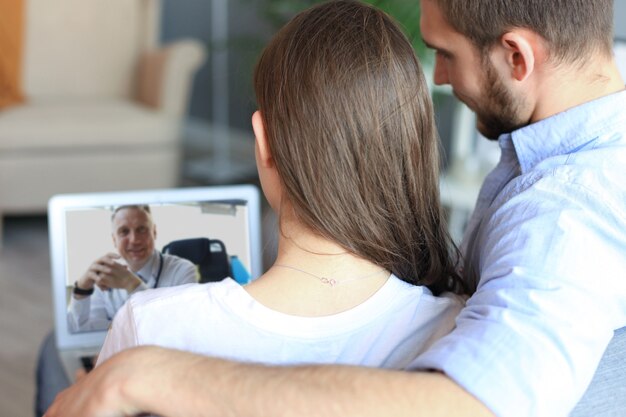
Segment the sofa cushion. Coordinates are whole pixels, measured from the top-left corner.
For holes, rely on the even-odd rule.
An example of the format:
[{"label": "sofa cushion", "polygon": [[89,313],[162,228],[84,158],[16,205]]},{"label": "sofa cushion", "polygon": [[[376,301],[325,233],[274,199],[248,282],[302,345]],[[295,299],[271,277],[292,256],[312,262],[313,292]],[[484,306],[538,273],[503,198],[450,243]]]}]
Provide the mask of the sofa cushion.
[{"label": "sofa cushion", "polygon": [[26,0],[26,25],[24,59],[24,88],[27,98],[58,97],[130,97],[133,88],[132,81],[138,62],[138,58],[145,47],[148,19],[143,6],[146,0]]},{"label": "sofa cushion", "polygon": [[21,80],[22,74],[22,68],[23,28],[24,0],[0,0],[0,92],[0,109],[22,102],[23,100]]},{"label": "sofa cushion", "polygon": [[57,151],[68,147],[89,149],[116,148],[124,149],[125,147],[171,145],[179,138],[180,121],[148,108],[129,101],[112,99],[108,100],[92,100],[84,99],[63,102],[58,100],[30,100],[28,105],[12,107],[0,112],[0,151],[5,157],[8,152],[27,151]]}]

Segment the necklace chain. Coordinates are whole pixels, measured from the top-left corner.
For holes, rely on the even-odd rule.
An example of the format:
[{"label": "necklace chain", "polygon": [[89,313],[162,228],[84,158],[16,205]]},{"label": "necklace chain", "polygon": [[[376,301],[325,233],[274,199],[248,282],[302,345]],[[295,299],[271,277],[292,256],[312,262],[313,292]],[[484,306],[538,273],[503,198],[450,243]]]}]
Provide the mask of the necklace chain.
[{"label": "necklace chain", "polygon": [[324,284],[328,285],[332,287],[348,282],[368,278],[377,275],[385,271],[384,268],[374,272],[361,276],[338,281],[334,278],[324,277],[326,276],[320,276],[312,273],[292,266],[281,264],[275,264],[272,266],[279,267],[289,269],[300,272],[304,274],[308,275],[317,279]]}]

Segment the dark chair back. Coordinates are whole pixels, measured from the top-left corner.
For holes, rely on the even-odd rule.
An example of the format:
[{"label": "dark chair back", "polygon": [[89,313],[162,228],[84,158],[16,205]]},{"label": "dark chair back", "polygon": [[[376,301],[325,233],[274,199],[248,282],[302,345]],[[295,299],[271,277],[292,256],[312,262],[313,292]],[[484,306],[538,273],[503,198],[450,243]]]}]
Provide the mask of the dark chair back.
[{"label": "dark chair back", "polygon": [[231,276],[231,268],[229,258],[225,246],[222,241],[216,239],[200,238],[191,238],[173,241],[163,247],[162,253],[175,255],[187,259],[198,266],[199,270],[201,283],[219,281],[227,277]]}]

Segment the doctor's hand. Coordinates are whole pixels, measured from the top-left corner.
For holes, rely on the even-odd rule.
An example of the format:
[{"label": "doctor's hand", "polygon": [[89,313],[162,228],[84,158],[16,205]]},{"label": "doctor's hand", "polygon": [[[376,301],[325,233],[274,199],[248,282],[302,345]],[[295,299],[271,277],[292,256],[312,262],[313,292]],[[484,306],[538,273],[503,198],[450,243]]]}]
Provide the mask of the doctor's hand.
[{"label": "doctor's hand", "polygon": [[130,293],[136,289],[141,283],[141,279],[129,270],[127,266],[118,262],[108,260],[106,265],[108,271],[99,273],[96,282],[97,286],[104,290],[111,288],[124,289]]},{"label": "doctor's hand", "polygon": [[[111,252],[99,258],[93,262],[83,276],[77,282],[79,288],[88,290],[93,288],[96,284],[101,290],[106,290],[110,288],[116,288],[125,289],[130,293],[141,284],[141,279],[131,272],[126,265],[122,264],[116,260],[122,258],[118,254]],[[74,295],[78,298],[83,298],[83,296]]]}]

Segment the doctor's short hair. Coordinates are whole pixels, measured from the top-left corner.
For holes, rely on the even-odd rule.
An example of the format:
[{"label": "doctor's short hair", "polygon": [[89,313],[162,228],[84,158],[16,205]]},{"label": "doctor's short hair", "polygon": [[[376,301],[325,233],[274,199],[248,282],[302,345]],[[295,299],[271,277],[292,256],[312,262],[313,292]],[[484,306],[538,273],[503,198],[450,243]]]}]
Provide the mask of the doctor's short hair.
[{"label": "doctor's short hair", "polygon": [[585,62],[589,56],[596,52],[600,52],[608,57],[612,55],[613,29],[613,0],[470,0],[422,0],[432,2],[438,6],[447,22],[456,30],[471,40],[474,45],[484,54],[499,41],[500,37],[512,28],[527,28],[539,34],[548,44],[551,60],[556,63],[564,62],[568,63]]},{"label": "doctor's short hair", "polygon": [[146,213],[151,222],[152,222],[152,216],[151,211],[149,205],[121,205],[113,208],[112,211],[111,218],[111,222],[113,222],[118,212],[125,209],[134,209],[142,211]]},{"label": "doctor's short hair", "polygon": [[420,64],[409,41],[395,22],[380,10],[356,1],[331,1],[311,8],[297,15],[278,32],[263,51],[254,72],[254,88],[270,151],[283,186],[283,198],[289,202],[297,219],[315,233],[337,243],[349,252],[391,271],[406,282],[429,286],[435,293],[448,288],[451,281],[457,284],[452,253],[457,253],[449,237],[440,205],[438,186],[439,163],[438,142],[429,90]]}]

